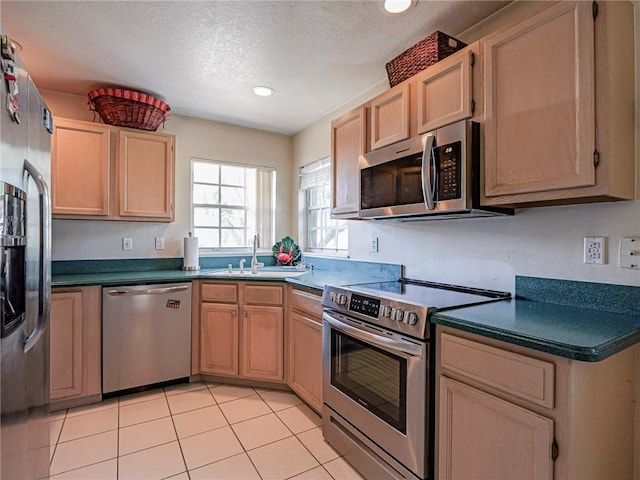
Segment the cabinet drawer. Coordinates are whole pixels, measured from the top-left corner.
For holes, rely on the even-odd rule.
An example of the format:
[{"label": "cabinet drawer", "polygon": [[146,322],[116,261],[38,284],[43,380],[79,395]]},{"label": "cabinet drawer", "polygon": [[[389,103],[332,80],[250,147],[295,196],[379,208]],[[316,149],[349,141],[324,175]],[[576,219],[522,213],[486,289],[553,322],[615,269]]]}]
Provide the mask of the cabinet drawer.
[{"label": "cabinet drawer", "polygon": [[201,300],[206,301],[221,302],[236,303],[238,300],[238,284],[222,283],[202,283],[201,290]]},{"label": "cabinet drawer", "polygon": [[441,337],[441,352],[440,357],[442,368],[459,374],[498,389],[504,392],[548,408],[554,408],[554,376],[555,368],[553,363],[540,360],[451,335],[443,333]]},{"label": "cabinet drawer", "polygon": [[313,293],[302,290],[290,288],[289,293],[289,300],[291,309],[300,311],[312,316],[314,320],[318,320],[322,318],[322,312],[321,297]]},{"label": "cabinet drawer", "polygon": [[244,303],[250,304],[269,305],[282,305],[284,294],[282,285],[262,285],[246,284],[244,287]]}]

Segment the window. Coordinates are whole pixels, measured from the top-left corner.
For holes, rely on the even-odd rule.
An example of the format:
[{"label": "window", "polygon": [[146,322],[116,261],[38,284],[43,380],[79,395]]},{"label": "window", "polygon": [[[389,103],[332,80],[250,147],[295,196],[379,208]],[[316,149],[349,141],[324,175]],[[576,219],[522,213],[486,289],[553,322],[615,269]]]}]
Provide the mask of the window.
[{"label": "window", "polygon": [[260,235],[262,245],[273,244],[275,215],[275,171],[261,167],[250,167],[197,159],[192,159],[192,215],[193,235],[199,238],[200,249],[233,249],[250,247],[255,233]]},{"label": "window", "polygon": [[325,252],[346,253],[348,249],[348,235],[347,222],[343,220],[337,220],[331,219],[331,167],[330,158],[326,157],[300,169],[300,188],[303,192],[305,206],[304,211],[304,222],[306,226],[306,250],[314,252]]}]

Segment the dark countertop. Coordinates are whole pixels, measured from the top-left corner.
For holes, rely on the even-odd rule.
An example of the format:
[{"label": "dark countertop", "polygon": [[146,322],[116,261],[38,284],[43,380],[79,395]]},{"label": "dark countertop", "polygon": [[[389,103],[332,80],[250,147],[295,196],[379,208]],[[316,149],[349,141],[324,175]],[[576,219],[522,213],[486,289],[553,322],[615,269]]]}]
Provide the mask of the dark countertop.
[{"label": "dark countertop", "polygon": [[[576,360],[593,362],[602,360],[640,341],[640,287],[627,286],[526,277],[516,277],[516,299],[502,301],[439,312],[432,317],[433,323]],[[215,272],[220,272],[221,268],[203,269],[199,271],[184,271],[177,269],[166,269],[126,272],[57,274],[52,276],[53,288],[96,285],[107,286],[190,281],[195,280],[281,282],[321,292],[326,284],[339,286],[397,279],[401,274],[384,265],[378,270],[368,264],[355,264],[347,268],[337,268],[332,264],[296,277],[282,278],[247,277],[233,278],[210,275]],[[580,309],[574,305],[589,306]],[[372,270],[378,275],[371,275]]]},{"label": "dark countertop", "polygon": [[602,360],[640,341],[640,316],[623,313],[616,313],[529,300],[512,299],[436,313],[432,318],[433,323],[449,327],[575,360],[594,362]]},{"label": "dark countertop", "polygon": [[[162,270],[123,272],[67,274],[52,275],[52,288],[100,285],[108,286],[152,283],[166,283],[198,280],[233,281],[251,281],[284,282],[293,285],[320,291],[324,288],[325,284],[339,285],[337,286],[371,282],[377,280],[369,275],[356,272],[345,273],[340,271],[324,270],[315,269],[297,277],[279,278],[251,277],[246,276],[235,278],[213,275],[214,272],[220,272],[219,268],[194,271],[170,270]],[[381,278],[380,281],[393,280],[397,278]]]}]

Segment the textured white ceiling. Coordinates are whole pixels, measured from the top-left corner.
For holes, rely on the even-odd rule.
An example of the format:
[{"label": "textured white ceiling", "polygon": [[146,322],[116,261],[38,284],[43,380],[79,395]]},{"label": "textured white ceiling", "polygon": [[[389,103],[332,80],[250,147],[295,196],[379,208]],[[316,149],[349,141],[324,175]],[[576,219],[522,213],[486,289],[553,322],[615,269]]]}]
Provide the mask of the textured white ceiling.
[{"label": "textured white ceiling", "polygon": [[[332,110],[386,78],[385,63],[433,31],[440,30],[454,36],[508,3],[503,1],[420,1],[408,14],[393,16],[383,13],[378,1],[89,1],[12,1],[0,0],[0,20],[4,29],[23,46],[22,57],[37,85],[41,88],[82,95],[99,86],[121,86],[151,93],[166,101],[175,113],[252,127],[287,134],[299,131]],[[275,94],[267,98],[256,97],[250,90],[254,85],[267,85],[275,89]]]}]

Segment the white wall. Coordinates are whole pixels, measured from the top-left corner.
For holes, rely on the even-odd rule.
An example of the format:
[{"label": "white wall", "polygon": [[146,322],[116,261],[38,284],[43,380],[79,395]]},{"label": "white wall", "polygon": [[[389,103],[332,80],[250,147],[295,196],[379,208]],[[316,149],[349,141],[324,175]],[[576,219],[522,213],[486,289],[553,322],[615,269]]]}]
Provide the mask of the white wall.
[{"label": "white wall", "polygon": [[[513,291],[515,275],[525,275],[623,284],[640,285],[640,271],[622,269],[617,266],[619,237],[640,234],[640,201],[629,201],[609,204],[594,204],[574,206],[520,209],[514,217],[435,221],[411,224],[349,221],[349,256],[354,259],[405,264],[407,277],[463,284],[495,289]],[[330,114],[294,136],[293,159],[295,167],[309,163],[330,152],[330,135],[329,124],[332,119],[373,97],[377,92],[371,91]],[[474,28],[456,35],[464,41],[471,42],[541,5],[537,2],[520,2],[514,6],[505,9]],[[606,236],[608,264],[604,265],[583,265],[583,236]],[[370,253],[369,247],[372,235],[379,237],[379,253]]]},{"label": "white wall", "polygon": [[[158,131],[176,134],[175,201],[175,222],[169,223],[54,220],[52,232],[52,260],[172,257],[182,257],[183,238],[190,231],[190,160],[195,157],[251,165],[262,165],[276,168],[277,215],[275,237],[279,239],[291,233],[291,191],[292,146],[291,137],[258,130],[176,115],[172,115],[167,121],[164,130],[161,126]],[[91,121],[94,115],[89,111],[84,97],[43,91],[43,95],[54,115]],[[121,248],[121,240],[123,236],[133,237],[134,250],[125,252]],[[154,250],[155,236],[163,236],[165,240],[165,250]]]}]

